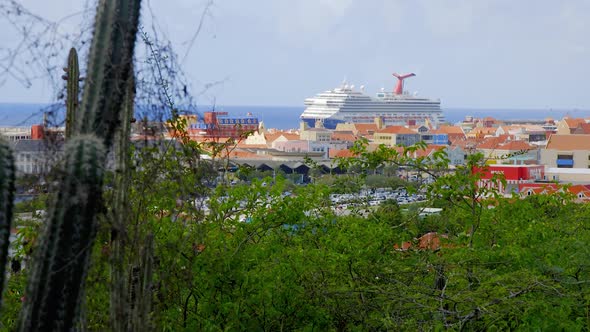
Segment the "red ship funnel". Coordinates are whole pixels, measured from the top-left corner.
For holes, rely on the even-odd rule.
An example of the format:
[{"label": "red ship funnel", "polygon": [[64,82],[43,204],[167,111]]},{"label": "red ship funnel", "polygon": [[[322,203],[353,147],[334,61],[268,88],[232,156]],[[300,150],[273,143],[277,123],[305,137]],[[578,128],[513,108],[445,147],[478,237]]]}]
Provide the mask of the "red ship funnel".
[{"label": "red ship funnel", "polygon": [[414,73],[403,74],[393,73],[392,75],[399,79],[395,87],[394,92],[395,95],[399,95],[403,94],[403,82],[405,78],[416,76]]}]

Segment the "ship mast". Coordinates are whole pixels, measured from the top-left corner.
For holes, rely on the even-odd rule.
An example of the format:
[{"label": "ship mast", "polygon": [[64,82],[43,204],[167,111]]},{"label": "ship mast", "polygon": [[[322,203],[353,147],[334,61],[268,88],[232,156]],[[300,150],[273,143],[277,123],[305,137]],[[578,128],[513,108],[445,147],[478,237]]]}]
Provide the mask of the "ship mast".
[{"label": "ship mast", "polygon": [[397,95],[402,95],[404,90],[403,89],[403,82],[405,78],[416,76],[414,73],[403,74],[393,73],[392,75],[398,79],[398,81],[394,89],[394,94]]}]

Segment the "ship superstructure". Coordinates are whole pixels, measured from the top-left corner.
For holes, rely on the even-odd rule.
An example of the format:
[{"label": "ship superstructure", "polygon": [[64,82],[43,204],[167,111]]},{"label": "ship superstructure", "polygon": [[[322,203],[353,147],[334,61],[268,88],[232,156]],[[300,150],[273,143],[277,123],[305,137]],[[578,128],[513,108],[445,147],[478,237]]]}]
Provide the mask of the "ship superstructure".
[{"label": "ship superstructure", "polygon": [[373,123],[376,118],[380,118],[384,125],[424,124],[428,121],[435,126],[445,121],[440,105],[440,99],[421,98],[403,91],[403,80],[416,75],[413,73],[401,75],[396,73],[392,74],[398,79],[395,89],[391,92],[382,91],[377,93],[375,98],[364,94],[362,86],[360,91],[355,90],[354,86],[344,83],[339,87],[319,94],[314,97],[305,99],[306,108],[300,118],[312,128],[317,121],[322,121],[325,128],[334,129],[338,123]]}]

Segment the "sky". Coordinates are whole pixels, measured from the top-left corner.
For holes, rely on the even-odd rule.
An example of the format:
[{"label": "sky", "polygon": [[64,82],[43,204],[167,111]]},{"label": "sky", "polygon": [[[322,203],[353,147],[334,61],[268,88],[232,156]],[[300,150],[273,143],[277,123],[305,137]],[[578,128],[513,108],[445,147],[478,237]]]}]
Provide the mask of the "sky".
[{"label": "sky", "polygon": [[[590,109],[589,79],[590,75],[590,1],[582,0],[334,0],[214,0],[198,36],[184,61],[185,70],[192,82],[195,94],[209,82],[224,81],[200,97],[199,103],[210,104],[213,100],[220,105],[271,105],[302,106],[305,98],[338,86],[345,80],[357,87],[364,84],[366,93],[373,94],[382,88],[392,89],[395,84],[392,72],[414,72],[417,76],[406,81],[406,90],[424,97],[441,98],[441,107],[500,108]],[[208,0],[149,0],[149,6],[163,32],[170,38],[181,56],[187,52],[189,41],[196,30]],[[22,4],[33,12],[53,20],[75,14],[61,22],[61,29],[75,31],[83,15],[75,15],[83,8],[84,0],[20,0]],[[29,89],[6,76],[0,83],[0,102],[47,102],[52,100],[51,89],[37,81]],[[0,45],[7,47],[18,41],[10,27],[0,16]],[[143,15],[144,25],[149,21],[148,1],[144,0]]]}]

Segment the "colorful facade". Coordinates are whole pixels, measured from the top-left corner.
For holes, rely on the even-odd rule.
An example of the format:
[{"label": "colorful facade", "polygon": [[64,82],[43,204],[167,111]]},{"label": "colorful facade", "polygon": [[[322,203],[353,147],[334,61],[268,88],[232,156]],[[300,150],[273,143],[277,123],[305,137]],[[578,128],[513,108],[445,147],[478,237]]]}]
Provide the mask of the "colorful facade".
[{"label": "colorful facade", "polygon": [[[481,187],[496,188],[499,192],[506,193],[518,190],[518,184],[533,183],[544,179],[544,165],[488,165],[487,167],[481,168],[474,168],[473,172],[480,173],[481,178],[478,184]],[[500,176],[504,178],[506,182],[506,185],[495,179]]]}]

